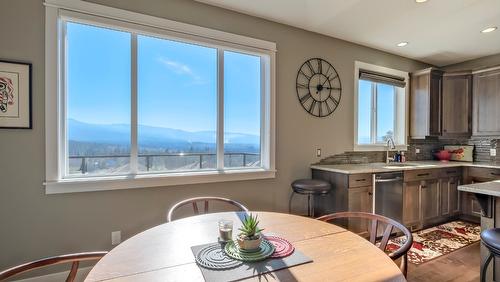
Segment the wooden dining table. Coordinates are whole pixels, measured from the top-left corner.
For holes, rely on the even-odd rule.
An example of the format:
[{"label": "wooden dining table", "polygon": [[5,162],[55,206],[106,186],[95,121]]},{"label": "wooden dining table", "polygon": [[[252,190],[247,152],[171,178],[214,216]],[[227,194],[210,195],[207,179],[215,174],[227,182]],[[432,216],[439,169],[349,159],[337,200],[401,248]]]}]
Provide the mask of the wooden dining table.
[{"label": "wooden dining table", "polygon": [[[290,241],[294,247],[312,260],[311,262],[252,277],[243,281],[406,281],[396,264],[378,248],[363,238],[339,226],[309,218],[288,214],[269,212],[251,212],[258,215],[260,222],[260,227],[265,229],[264,232],[274,233]],[[95,265],[88,275],[85,281],[204,281],[202,273],[190,248],[193,246],[216,242],[218,237],[218,221],[222,219],[233,220],[235,232],[240,225],[245,212],[223,212],[194,216],[159,225],[134,236],[114,248]]]}]

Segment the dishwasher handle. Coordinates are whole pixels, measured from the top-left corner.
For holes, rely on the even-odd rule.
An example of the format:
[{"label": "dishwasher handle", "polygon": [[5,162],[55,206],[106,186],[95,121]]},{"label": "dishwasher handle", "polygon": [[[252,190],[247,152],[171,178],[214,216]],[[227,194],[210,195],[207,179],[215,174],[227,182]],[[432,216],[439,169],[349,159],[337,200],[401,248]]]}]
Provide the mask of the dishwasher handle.
[{"label": "dishwasher handle", "polygon": [[401,181],[404,179],[401,177],[395,177],[395,178],[379,179],[375,178],[375,182],[379,183],[396,182]]}]

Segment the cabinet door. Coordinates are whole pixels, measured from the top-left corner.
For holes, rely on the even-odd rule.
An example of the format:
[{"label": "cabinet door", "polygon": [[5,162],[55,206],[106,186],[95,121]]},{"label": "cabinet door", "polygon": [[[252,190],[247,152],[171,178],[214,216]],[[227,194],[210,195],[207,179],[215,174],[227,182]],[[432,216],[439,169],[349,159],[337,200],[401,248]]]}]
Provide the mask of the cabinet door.
[{"label": "cabinet door", "polygon": [[447,178],[441,179],[440,185],[441,197],[441,217],[448,217],[456,215],[459,211],[459,195],[458,191],[459,179],[456,177]]},{"label": "cabinet door", "polygon": [[403,199],[403,223],[406,225],[412,225],[421,223],[420,210],[420,204],[421,200],[420,189],[420,181],[414,181],[410,182],[404,182]]},{"label": "cabinet door", "polygon": [[442,105],[442,136],[452,137],[461,136],[470,136],[472,131],[471,124],[471,118],[472,110],[471,105],[472,79],[471,75],[445,75],[443,78]]},{"label": "cabinet door", "polygon": [[440,208],[440,195],[439,184],[438,180],[428,180],[423,182],[421,185],[421,199],[422,219],[424,223],[431,221],[439,217],[441,213]]},{"label": "cabinet door", "polygon": [[500,69],[488,72],[480,73],[474,75],[473,106],[474,107],[473,114],[473,135],[500,135]]},{"label": "cabinet door", "polygon": [[[349,211],[356,211],[372,213],[373,195],[373,186],[366,186],[364,187],[349,188],[348,194],[349,202],[348,200]],[[366,220],[358,219],[349,219],[348,228],[351,231],[357,233],[364,233],[368,231],[368,223]]]},{"label": "cabinet door", "polygon": [[411,93],[410,98],[410,136],[413,138],[425,138],[425,136],[439,136],[441,133],[441,101],[442,79],[442,73],[434,70],[428,70],[418,73],[412,74],[411,79],[411,84],[410,89]]}]

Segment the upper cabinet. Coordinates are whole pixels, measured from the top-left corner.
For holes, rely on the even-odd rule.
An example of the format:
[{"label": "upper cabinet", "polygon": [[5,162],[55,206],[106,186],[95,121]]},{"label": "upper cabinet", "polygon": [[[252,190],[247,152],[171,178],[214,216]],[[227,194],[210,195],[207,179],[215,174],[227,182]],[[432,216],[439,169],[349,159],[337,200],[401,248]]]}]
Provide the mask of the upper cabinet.
[{"label": "upper cabinet", "polygon": [[465,73],[445,73],[443,76],[442,103],[442,114],[441,118],[442,126],[442,137],[467,137],[471,135],[472,131],[472,75],[470,73]]},{"label": "upper cabinet", "polygon": [[473,76],[473,82],[474,86],[473,95],[473,134],[479,136],[483,136],[500,135],[500,67],[493,70],[481,72],[476,72]]},{"label": "upper cabinet", "polygon": [[411,74],[410,105],[410,138],[422,139],[428,136],[457,137],[467,137],[471,135],[472,131],[472,74],[464,72],[445,73],[437,69],[431,68],[420,71]]},{"label": "upper cabinet", "polygon": [[417,72],[411,74],[410,99],[410,136],[413,138],[425,138],[425,136],[437,136],[441,135],[441,96],[443,76],[442,77],[443,72],[432,68],[431,68]]}]

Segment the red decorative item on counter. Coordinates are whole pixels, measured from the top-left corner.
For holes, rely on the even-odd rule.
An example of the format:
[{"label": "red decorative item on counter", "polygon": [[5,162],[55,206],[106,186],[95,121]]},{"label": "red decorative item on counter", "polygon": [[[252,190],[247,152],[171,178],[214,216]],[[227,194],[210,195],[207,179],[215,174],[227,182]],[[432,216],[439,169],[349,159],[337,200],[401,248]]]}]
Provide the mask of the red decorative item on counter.
[{"label": "red decorative item on counter", "polygon": [[434,156],[439,160],[445,162],[449,161],[451,158],[451,153],[447,150],[441,150],[438,152],[434,153]]}]

